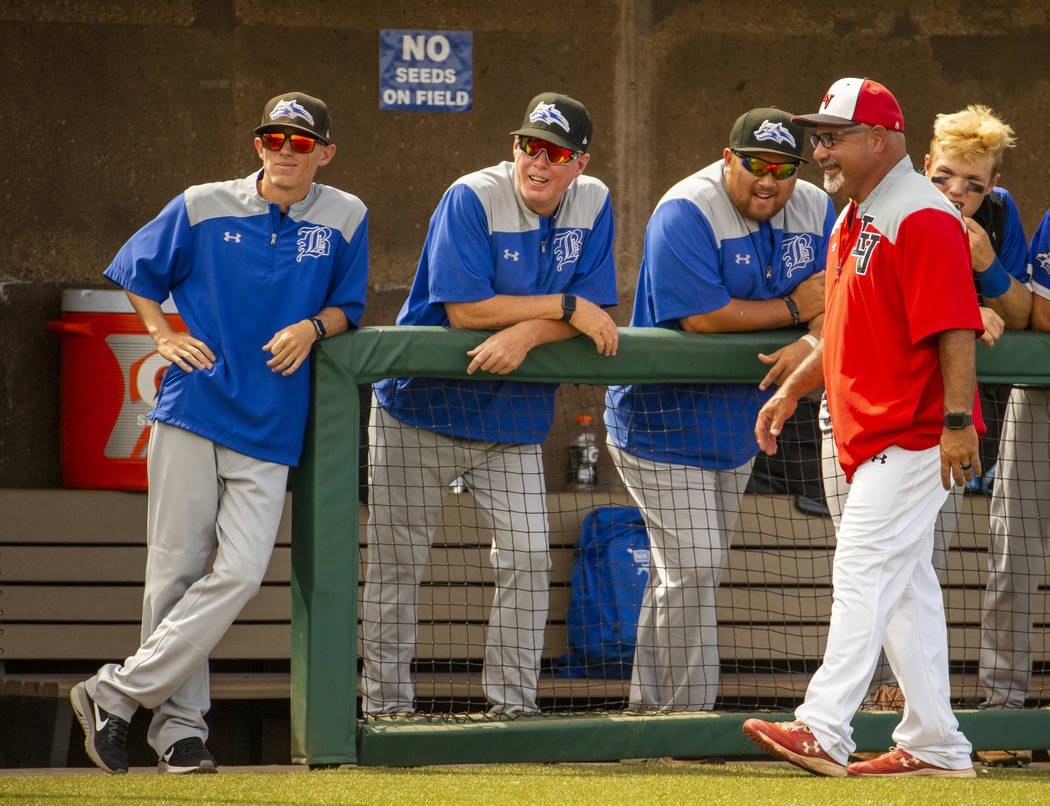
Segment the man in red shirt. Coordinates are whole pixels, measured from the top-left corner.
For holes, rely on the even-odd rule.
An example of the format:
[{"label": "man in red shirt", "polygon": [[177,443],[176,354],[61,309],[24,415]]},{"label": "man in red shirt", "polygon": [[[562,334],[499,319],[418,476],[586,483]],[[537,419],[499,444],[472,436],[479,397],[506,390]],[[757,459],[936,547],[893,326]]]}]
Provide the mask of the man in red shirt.
[{"label": "man in red shirt", "polygon": [[[774,453],[777,435],[803,395],[825,384],[839,458],[851,487],[838,531],[833,574],[834,597],[825,657],[791,723],[746,720],[743,732],[762,749],[816,774],[973,777],[970,746],[951,711],[946,628],[941,591],[931,562],[934,522],[952,484],[962,485],[980,473],[977,436],[984,430],[976,397],[975,340],[983,331],[973,284],[966,226],[955,207],[924,177],[914,171],[907,154],[901,111],[893,95],[881,83],[846,77],[827,90],[818,113],[793,119],[813,130],[814,158],[825,171],[824,188],[851,199],[836,225],[827,256],[823,334],[819,344],[759,412],[755,434],[763,451]],[[846,765],[854,745],[850,722],[865,696],[880,650],[884,647],[908,704],[893,736],[897,747],[875,760]]]}]

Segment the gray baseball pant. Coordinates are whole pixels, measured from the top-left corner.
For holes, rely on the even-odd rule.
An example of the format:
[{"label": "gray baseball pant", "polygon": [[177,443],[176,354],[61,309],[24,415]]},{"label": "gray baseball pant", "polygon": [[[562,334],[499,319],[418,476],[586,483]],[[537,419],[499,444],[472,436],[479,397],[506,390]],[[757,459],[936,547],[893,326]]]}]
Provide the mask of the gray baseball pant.
[{"label": "gray baseball pant", "polygon": [[981,648],[979,662],[979,683],[984,693],[983,707],[1022,708],[1028,692],[1032,667],[1032,632],[1034,604],[1041,583],[1045,578],[1050,547],[1050,389],[1015,387],[1011,391],[1005,414],[990,510],[989,575],[982,607]]},{"label": "gray baseball pant", "polygon": [[[188,431],[159,422],[153,424],[148,453],[149,494],[148,498],[147,553],[140,648],[121,664],[106,664],[85,684],[89,695],[104,709],[130,721],[138,706],[154,710],[147,741],[160,756],[177,740],[197,736],[206,741],[209,730],[203,718],[210,706],[208,658],[247,602],[256,595],[269,563],[285,501],[288,467],[246,456]],[[214,550],[215,557],[210,571],[206,563]]]},{"label": "gray baseball pant", "polygon": [[492,713],[529,713],[537,711],[538,675],[548,609],[550,564],[547,509],[541,446],[537,444],[506,444],[446,436],[409,425],[388,414],[374,399],[370,421],[370,504],[367,531],[367,564],[362,608],[363,712],[373,715],[414,711],[414,691],[410,667],[416,644],[418,587],[428,563],[435,530],[441,522],[442,503],[451,481],[463,475],[484,523],[494,531],[489,557],[497,585],[490,612],[484,656],[483,685]]},{"label": "gray baseball pant", "polygon": [[606,441],[612,458],[633,500],[642,512],[650,540],[650,572],[640,609],[629,701],[631,710],[709,710],[714,707],[719,685],[720,665],[716,603],[717,592],[753,459],[736,469],[718,471],[639,458]]}]

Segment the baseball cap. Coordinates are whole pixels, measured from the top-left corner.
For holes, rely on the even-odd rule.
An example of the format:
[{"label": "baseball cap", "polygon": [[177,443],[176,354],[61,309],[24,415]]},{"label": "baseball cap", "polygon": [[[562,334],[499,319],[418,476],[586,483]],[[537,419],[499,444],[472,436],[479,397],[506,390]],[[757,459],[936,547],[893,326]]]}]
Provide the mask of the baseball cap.
[{"label": "baseball cap", "polygon": [[883,85],[870,79],[842,78],[832,84],[823,97],[819,111],[815,114],[793,117],[794,122],[803,126],[846,126],[856,123],[881,126],[896,131],[903,131],[903,117],[899,104],[891,92]]},{"label": "baseball cap", "polygon": [[534,97],[528,105],[521,127],[510,134],[537,137],[575,151],[586,152],[591,140],[593,129],[593,121],[583,104],[567,95],[551,92],[545,92]]},{"label": "baseball cap", "polygon": [[790,160],[806,162],[802,157],[804,134],[803,128],[792,122],[792,114],[773,107],[753,109],[739,116],[734,124],[729,141],[730,149],[744,154],[771,153],[786,157]]},{"label": "baseball cap", "polygon": [[327,107],[324,101],[301,92],[288,92],[271,98],[264,107],[261,124],[254,130],[256,134],[275,128],[292,128],[318,138],[326,144],[331,142],[330,121]]}]

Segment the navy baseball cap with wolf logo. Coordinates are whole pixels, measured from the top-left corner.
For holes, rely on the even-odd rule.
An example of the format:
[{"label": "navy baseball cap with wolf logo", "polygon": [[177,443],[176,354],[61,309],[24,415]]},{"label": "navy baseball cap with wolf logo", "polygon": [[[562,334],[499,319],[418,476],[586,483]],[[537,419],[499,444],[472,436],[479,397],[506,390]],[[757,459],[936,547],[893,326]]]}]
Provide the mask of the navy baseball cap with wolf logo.
[{"label": "navy baseball cap with wolf logo", "polygon": [[551,92],[545,92],[534,97],[528,105],[521,127],[510,134],[536,137],[577,152],[586,152],[590,144],[593,131],[593,121],[583,104],[567,95]]},{"label": "navy baseball cap with wolf logo", "polygon": [[792,114],[774,107],[752,109],[738,117],[730,134],[729,149],[746,154],[770,153],[785,157],[792,161],[807,162],[802,156],[804,144],[804,129],[792,121]]},{"label": "navy baseball cap with wolf logo", "polygon": [[287,128],[295,129],[317,138],[326,144],[331,142],[330,120],[327,106],[324,101],[301,92],[288,92],[271,98],[264,107],[261,124],[254,130],[257,135],[270,129]]}]

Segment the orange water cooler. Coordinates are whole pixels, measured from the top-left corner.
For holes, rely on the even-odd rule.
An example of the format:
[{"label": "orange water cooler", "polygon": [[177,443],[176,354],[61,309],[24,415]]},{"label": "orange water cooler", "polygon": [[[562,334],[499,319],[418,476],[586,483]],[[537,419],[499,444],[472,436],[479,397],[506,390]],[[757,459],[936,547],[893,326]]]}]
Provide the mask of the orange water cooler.
[{"label": "orange water cooler", "polygon": [[[72,488],[89,488],[139,490],[147,488],[146,453],[151,424],[146,417],[155,404],[160,381],[169,364],[159,353],[123,290],[64,290],[61,321],[47,323],[48,329],[61,335],[61,466],[65,486]],[[187,330],[170,297],[162,307],[173,329]]]}]

